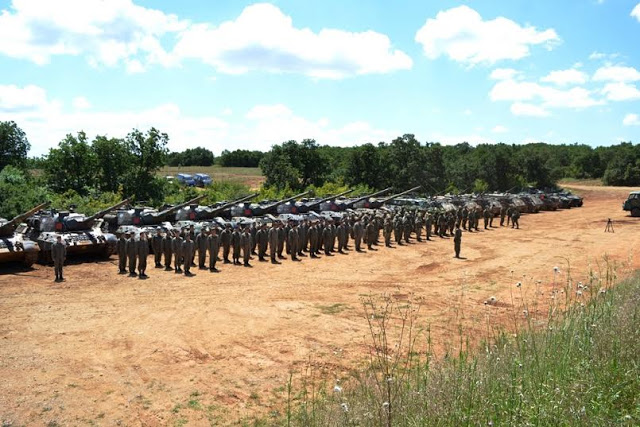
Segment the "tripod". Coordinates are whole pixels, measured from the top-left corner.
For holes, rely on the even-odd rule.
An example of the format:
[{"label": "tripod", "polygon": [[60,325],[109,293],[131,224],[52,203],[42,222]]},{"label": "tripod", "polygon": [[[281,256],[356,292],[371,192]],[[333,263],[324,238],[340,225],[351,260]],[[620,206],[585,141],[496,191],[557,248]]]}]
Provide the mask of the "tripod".
[{"label": "tripod", "polygon": [[614,233],[613,221],[609,218],[606,225],[605,230],[605,232],[609,232]]}]

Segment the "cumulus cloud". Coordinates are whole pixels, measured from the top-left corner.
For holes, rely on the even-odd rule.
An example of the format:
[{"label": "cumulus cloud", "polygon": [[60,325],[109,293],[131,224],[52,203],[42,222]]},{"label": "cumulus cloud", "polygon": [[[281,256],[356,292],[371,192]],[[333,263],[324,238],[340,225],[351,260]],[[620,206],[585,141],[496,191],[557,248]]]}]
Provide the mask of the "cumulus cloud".
[{"label": "cumulus cloud", "polygon": [[615,101],[627,101],[636,100],[640,99],[640,90],[634,85],[622,82],[615,82],[611,83],[607,83],[602,90],[602,92],[608,100]]},{"label": "cumulus cloud", "polygon": [[539,45],[550,49],[561,40],[553,29],[538,31],[534,26],[523,26],[509,19],[502,17],[498,17],[492,20],[484,20],[480,14],[472,8],[465,5],[439,12],[435,18],[429,18],[416,34],[415,41],[422,45],[424,54],[431,59],[444,55],[458,62],[470,65],[483,64],[492,64],[502,60],[517,60],[530,55],[530,47]]},{"label": "cumulus cloud", "polygon": [[48,63],[52,57],[63,55],[84,57],[91,66],[122,66],[129,73],[143,73],[150,65],[159,64],[166,67],[179,65],[182,59],[198,59],[212,66],[220,73],[244,73],[253,70],[302,74],[318,78],[341,78],[362,74],[383,73],[412,68],[412,60],[406,53],[394,48],[386,35],[374,31],[350,32],[338,29],[322,29],[318,32],[294,26],[291,18],[272,4],[256,4],[246,7],[236,19],[224,22],[217,26],[210,23],[194,23],[172,14],[134,4],[132,0],[12,0],[10,9],[0,11],[0,53],[11,57],[26,59],[41,65]]},{"label": "cumulus cloud", "polygon": [[307,28],[298,28],[294,26],[292,19],[272,4],[255,4],[245,8],[235,20],[224,22],[217,26],[206,24],[196,24],[181,32],[173,53],[179,58],[196,58],[212,66],[221,73],[240,74],[255,70],[279,73],[299,73],[318,78],[342,78],[359,74],[382,73],[412,68],[412,60],[407,54],[392,47],[390,39],[385,35],[373,31],[351,32],[335,29],[322,29],[317,33]]},{"label": "cumulus cloud", "polygon": [[640,117],[638,114],[634,114],[630,113],[625,116],[623,120],[623,125],[628,126],[640,126]]},{"label": "cumulus cloud", "polygon": [[[253,106],[238,122],[212,115],[187,115],[174,103],[166,103],[140,110],[99,111],[94,108],[89,109],[77,108],[89,105],[87,100],[81,97],[74,98],[70,103],[72,108],[66,108],[61,101],[49,99],[44,89],[32,85],[24,87],[0,85],[0,121],[13,120],[25,131],[32,145],[32,155],[45,154],[69,133],[84,130],[91,139],[96,135],[123,137],[134,128],[145,130],[153,126],[170,135],[169,149],[178,151],[199,146],[206,147],[217,153],[230,147],[256,150],[267,150],[274,144],[293,139],[315,138],[319,143],[340,146],[348,146],[371,142],[388,141],[403,133],[397,130],[388,130],[376,128],[366,121],[354,121],[337,125],[324,118],[310,119],[297,114],[283,104]],[[221,115],[225,115],[228,111],[224,110]]]},{"label": "cumulus cloud", "polygon": [[84,97],[82,96],[78,96],[80,97],[77,97],[72,100],[72,104],[75,109],[79,109],[81,110],[90,108],[91,106],[90,102]]},{"label": "cumulus cloud", "polygon": [[533,82],[508,80],[504,80],[496,83],[489,94],[492,101],[537,101],[541,102],[543,107],[566,108],[585,108],[601,104],[602,102],[597,100],[592,97],[592,92],[582,87],[574,87],[570,89],[558,89],[553,87],[541,85]]},{"label": "cumulus cloud", "polygon": [[616,65],[607,65],[598,69],[597,69],[593,77],[593,81],[604,81],[625,82],[640,81],[640,71],[639,71],[632,67]]},{"label": "cumulus cloud", "polygon": [[640,22],[640,3],[638,3],[634,8],[631,13],[631,16],[634,17]]},{"label": "cumulus cloud", "polygon": [[570,84],[583,84],[587,82],[589,78],[585,72],[580,71],[576,69],[569,69],[565,70],[558,70],[552,71],[547,75],[540,79],[542,82],[553,83],[557,85],[562,86]]},{"label": "cumulus cloud", "polygon": [[84,56],[90,64],[113,66],[123,63],[134,72],[141,68],[140,58],[147,62],[168,65],[172,62],[171,58],[163,48],[159,39],[165,34],[184,29],[188,23],[171,14],[135,5],[131,0],[61,0],[57,1],[43,0],[12,0],[10,9],[2,11],[0,15],[0,53],[11,57],[27,59],[41,65],[48,63],[53,56],[61,55]]},{"label": "cumulus cloud", "polygon": [[490,75],[490,79],[497,80],[508,80],[516,78],[520,73],[520,72],[514,69],[510,68],[497,68],[492,71]]}]

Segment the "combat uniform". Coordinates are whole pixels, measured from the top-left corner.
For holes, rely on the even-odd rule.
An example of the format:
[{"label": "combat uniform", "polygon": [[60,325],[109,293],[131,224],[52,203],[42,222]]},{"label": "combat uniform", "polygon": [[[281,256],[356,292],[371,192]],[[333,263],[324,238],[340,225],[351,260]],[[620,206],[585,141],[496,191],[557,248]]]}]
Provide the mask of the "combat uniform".
[{"label": "combat uniform", "polygon": [[161,234],[157,234],[152,237],[151,243],[154,254],[155,268],[162,268],[162,262],[161,264],[162,254],[162,247],[163,237]]},{"label": "combat uniform", "polygon": [[207,240],[207,236],[203,229],[200,234],[197,235],[195,242],[195,246],[197,247],[198,255],[198,265],[200,269],[205,269],[205,264],[207,248],[208,244]]},{"label": "combat uniform", "polygon": [[183,239],[178,233],[172,240],[172,249],[174,256],[174,261],[175,273],[182,273],[183,255]]},{"label": "combat uniform", "polygon": [[172,269],[171,265],[171,261],[173,252],[172,247],[172,239],[170,233],[171,232],[167,232],[164,237],[162,241],[162,250],[164,254],[165,270],[170,270]]},{"label": "combat uniform", "polygon": [[185,275],[189,275],[193,274],[190,271],[193,261],[193,255],[195,251],[195,243],[191,240],[189,235],[189,238],[182,242],[182,252],[184,259],[184,271]]},{"label": "combat uniform", "polygon": [[279,263],[276,259],[277,250],[278,242],[278,229],[274,224],[269,230],[268,234],[269,248],[270,258],[272,263]]},{"label": "combat uniform", "polygon": [[298,255],[298,243],[299,238],[298,229],[294,226],[289,230],[288,235],[288,244],[290,251],[292,261],[298,261],[297,253]]},{"label": "combat uniform", "polygon": [[243,263],[245,267],[250,266],[249,261],[251,256],[252,244],[252,240],[253,240],[249,231],[245,230],[240,237],[240,246],[242,247],[243,257]]},{"label": "combat uniform", "polygon": [[130,236],[132,237],[127,241],[126,246],[126,250],[128,258],[129,268],[129,276],[136,276],[137,252],[137,245],[134,236]]},{"label": "combat uniform", "polygon": [[209,254],[209,269],[212,271],[217,271],[216,264],[219,251],[220,243],[220,237],[217,232],[211,231],[210,235],[207,238],[207,247]]},{"label": "combat uniform", "polygon": [[119,273],[122,274],[126,273],[126,263],[127,259],[126,246],[126,240],[124,236],[125,235],[121,235],[116,244],[119,263]]},{"label": "combat uniform", "polygon": [[67,251],[65,243],[57,242],[52,245],[51,252],[51,256],[54,263],[54,268],[56,276],[56,281],[64,280],[63,275],[63,265],[66,258]]},{"label": "combat uniform", "polygon": [[221,244],[223,248],[223,261],[225,264],[230,263],[229,258],[232,231],[231,231],[230,227],[226,227],[221,233],[220,236],[221,240]]},{"label": "combat uniform", "polygon": [[241,247],[241,235],[238,229],[236,228],[231,235],[232,257],[234,265],[240,265]]},{"label": "combat uniform", "polygon": [[140,277],[146,277],[147,258],[149,254],[149,241],[146,239],[142,239],[137,242],[138,262],[138,271]]},{"label": "combat uniform", "polygon": [[461,243],[462,232],[459,227],[455,230],[454,237],[454,246],[455,256],[456,258],[460,258]]}]

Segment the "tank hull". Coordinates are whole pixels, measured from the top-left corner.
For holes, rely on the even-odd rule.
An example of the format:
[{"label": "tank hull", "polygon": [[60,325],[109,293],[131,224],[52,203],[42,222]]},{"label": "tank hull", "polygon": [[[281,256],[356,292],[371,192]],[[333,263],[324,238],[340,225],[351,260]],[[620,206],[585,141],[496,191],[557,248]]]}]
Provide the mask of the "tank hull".
[{"label": "tank hull", "polygon": [[0,266],[7,264],[14,264],[21,263],[27,267],[31,267],[37,260],[40,248],[36,243],[29,240],[23,240],[19,234],[15,236],[0,238]]},{"label": "tank hull", "polygon": [[52,262],[51,251],[52,245],[57,241],[57,237],[61,235],[63,243],[67,246],[67,258],[82,255],[96,255],[107,258],[115,252],[117,240],[114,234],[94,230],[93,231],[52,233],[43,233],[38,237],[37,242],[40,249],[38,261],[41,263],[48,264]]}]

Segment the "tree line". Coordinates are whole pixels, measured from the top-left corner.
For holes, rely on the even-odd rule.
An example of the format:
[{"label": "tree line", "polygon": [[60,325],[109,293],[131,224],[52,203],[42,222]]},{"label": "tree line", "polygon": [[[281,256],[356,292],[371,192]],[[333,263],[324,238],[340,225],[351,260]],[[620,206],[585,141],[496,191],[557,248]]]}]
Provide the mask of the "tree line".
[{"label": "tree line", "polygon": [[[606,147],[593,147],[582,144],[481,144],[474,147],[467,142],[451,146],[419,141],[411,134],[406,134],[391,141],[350,147],[321,146],[313,139],[287,141],[273,146],[269,152],[242,150],[224,151],[217,157],[207,148],[188,149],[178,153],[170,153],[167,148],[169,136],[153,127],[145,132],[135,129],[122,138],[99,136],[90,141],[84,132],[69,134],[45,155],[39,158],[28,158],[30,144],[25,134],[15,122],[0,122],[0,216],[12,216],[45,200],[51,200],[54,207],[63,208],[72,203],[91,212],[107,206],[127,197],[153,205],[160,205],[165,202],[180,202],[194,195],[196,190],[185,188],[164,179],[157,174],[165,165],[192,166],[260,167],[266,181],[259,197],[274,199],[308,189],[321,196],[342,191],[348,187],[357,188],[359,193],[389,187],[400,190],[421,184],[425,193],[503,191],[531,186],[550,187],[563,178],[600,179],[605,185],[640,186],[640,146],[628,142]],[[205,191],[210,200],[227,200],[248,194],[250,190],[246,185],[228,182],[217,182]]]}]

